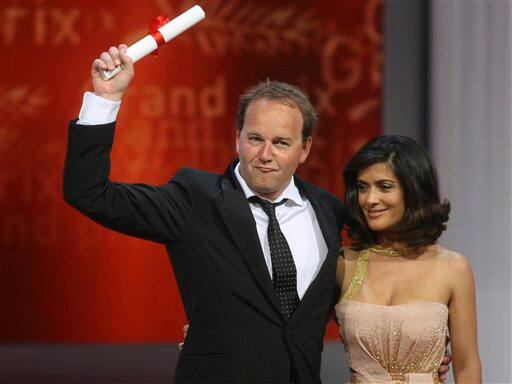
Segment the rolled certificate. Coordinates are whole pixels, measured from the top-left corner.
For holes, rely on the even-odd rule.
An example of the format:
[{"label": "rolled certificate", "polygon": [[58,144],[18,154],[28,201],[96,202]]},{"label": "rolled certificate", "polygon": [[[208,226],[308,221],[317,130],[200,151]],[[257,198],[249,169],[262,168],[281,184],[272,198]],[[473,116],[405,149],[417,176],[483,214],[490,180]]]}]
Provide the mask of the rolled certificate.
[{"label": "rolled certificate", "polygon": [[[146,36],[127,48],[126,54],[132,59],[134,63],[156,50],[161,45],[168,42],[175,37],[205,18],[205,13],[201,7],[196,5],[157,29],[157,32]],[[100,74],[104,80],[109,80],[122,70],[122,66],[118,66],[113,71],[100,70]]]}]

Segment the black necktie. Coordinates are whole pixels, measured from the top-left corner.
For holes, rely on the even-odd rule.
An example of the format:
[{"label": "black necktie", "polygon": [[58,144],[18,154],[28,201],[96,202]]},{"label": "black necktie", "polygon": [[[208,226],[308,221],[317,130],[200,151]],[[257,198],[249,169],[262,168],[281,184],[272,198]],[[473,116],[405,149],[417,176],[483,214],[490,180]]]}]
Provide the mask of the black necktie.
[{"label": "black necktie", "polygon": [[297,292],[296,273],[296,269],[290,248],[284,235],[281,230],[275,214],[275,207],[286,202],[286,198],[278,203],[273,203],[253,195],[249,200],[260,205],[269,218],[269,222],[267,232],[270,250],[272,265],[273,286],[280,302],[283,314],[286,320],[290,318],[300,301]]}]

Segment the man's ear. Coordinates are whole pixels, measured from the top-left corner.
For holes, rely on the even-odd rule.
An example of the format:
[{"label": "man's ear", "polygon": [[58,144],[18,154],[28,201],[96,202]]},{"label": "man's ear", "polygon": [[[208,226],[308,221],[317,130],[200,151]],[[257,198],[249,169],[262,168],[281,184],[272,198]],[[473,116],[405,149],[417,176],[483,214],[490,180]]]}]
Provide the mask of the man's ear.
[{"label": "man's ear", "polygon": [[240,133],[241,131],[237,129],[236,132],[236,143],[235,150],[236,148],[236,153],[239,154],[239,145]]},{"label": "man's ear", "polygon": [[303,142],[302,147],[301,156],[300,154],[299,163],[301,164],[305,162],[308,156],[309,155],[313,140],[311,136],[307,138],[305,142]]}]

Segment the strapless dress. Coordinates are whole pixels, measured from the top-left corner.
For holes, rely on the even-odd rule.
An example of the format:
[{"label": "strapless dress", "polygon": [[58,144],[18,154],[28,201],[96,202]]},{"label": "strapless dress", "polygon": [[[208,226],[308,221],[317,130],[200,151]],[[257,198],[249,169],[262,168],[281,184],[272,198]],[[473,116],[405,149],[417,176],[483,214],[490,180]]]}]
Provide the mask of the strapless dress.
[{"label": "strapless dress", "polygon": [[336,305],[336,312],[340,325],[340,332],[346,348],[347,360],[350,371],[350,383],[408,384],[430,384],[439,382],[437,371],[444,355],[448,308],[444,304],[432,302],[415,302],[408,304],[392,306],[375,305],[352,301]]},{"label": "strapless dress", "polygon": [[364,303],[352,299],[359,291],[364,280],[368,254],[363,251],[358,263],[355,275],[348,290],[335,308],[340,327],[340,332],[345,348],[348,366],[350,370],[350,383],[407,384],[428,384],[439,383],[437,371],[444,356],[449,308],[444,304],[431,301],[417,301],[406,304],[389,306]]}]

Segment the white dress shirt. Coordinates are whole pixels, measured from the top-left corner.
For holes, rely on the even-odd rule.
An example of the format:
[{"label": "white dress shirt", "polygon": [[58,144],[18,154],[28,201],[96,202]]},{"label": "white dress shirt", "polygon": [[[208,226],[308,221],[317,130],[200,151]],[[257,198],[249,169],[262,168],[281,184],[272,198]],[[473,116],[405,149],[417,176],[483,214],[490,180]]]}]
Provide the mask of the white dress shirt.
[{"label": "white dress shirt", "polygon": [[[276,216],[282,232],[287,240],[296,266],[297,274],[297,290],[299,298],[302,299],[307,289],[318,273],[326,257],[328,249],[320,229],[314,209],[308,199],[301,195],[292,178],[288,185],[281,195],[274,201],[278,202],[284,199],[288,199],[286,203],[276,207]],[[85,125],[95,125],[111,123],[116,120],[121,102],[114,102],[95,95],[91,92],[85,92],[83,102],[79,115],[78,124]],[[267,235],[268,217],[259,204],[248,202],[256,223],[259,239],[270,276],[272,277],[272,263]],[[240,174],[240,163],[235,167],[235,175],[242,188],[247,199],[256,195],[250,188]]]},{"label": "white dress shirt", "polygon": [[[319,226],[314,209],[308,199],[301,195],[292,178],[288,185],[280,196],[273,201],[278,202],[288,199],[285,203],[276,207],[276,216],[282,232],[287,240],[293,257],[297,272],[297,292],[301,300],[309,286],[318,273],[326,257],[328,249]],[[269,218],[258,203],[249,202],[250,208],[256,221],[257,231],[267,267],[272,278],[272,264],[267,232]],[[247,184],[240,173],[240,164],[236,164],[235,175],[242,188],[247,199],[256,195]]]},{"label": "white dress shirt", "polygon": [[97,96],[92,92],[85,92],[83,98],[83,103],[78,118],[77,124],[84,125],[98,125],[110,123],[116,121],[121,102],[119,101],[116,102]]}]

